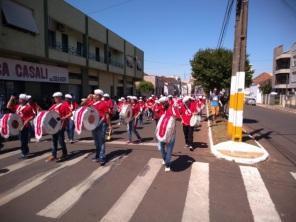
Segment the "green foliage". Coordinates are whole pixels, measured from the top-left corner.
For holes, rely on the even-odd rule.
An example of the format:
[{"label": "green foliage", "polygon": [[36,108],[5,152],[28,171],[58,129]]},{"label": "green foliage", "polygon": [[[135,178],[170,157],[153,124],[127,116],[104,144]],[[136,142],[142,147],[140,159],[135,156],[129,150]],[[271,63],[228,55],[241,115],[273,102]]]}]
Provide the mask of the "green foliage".
[{"label": "green foliage", "polygon": [[272,90],[272,86],[270,82],[269,83],[262,86],[260,86],[260,89],[264,95],[266,94],[270,94]]},{"label": "green foliage", "polygon": [[[229,89],[230,87],[231,74],[232,64],[232,51],[228,49],[220,48],[222,49],[213,49],[207,48],[209,49],[201,49],[196,53],[191,61],[190,61],[192,69],[192,76],[202,85],[204,89],[208,92],[214,88],[223,89]],[[252,77],[253,71],[251,71],[251,67],[247,58],[246,65],[246,77],[245,86],[248,87],[252,82]]]},{"label": "green foliage", "polygon": [[139,90],[140,92],[145,94],[146,93],[153,93],[154,89],[154,87],[152,83],[147,81],[144,81],[144,80],[140,82],[139,85]]}]

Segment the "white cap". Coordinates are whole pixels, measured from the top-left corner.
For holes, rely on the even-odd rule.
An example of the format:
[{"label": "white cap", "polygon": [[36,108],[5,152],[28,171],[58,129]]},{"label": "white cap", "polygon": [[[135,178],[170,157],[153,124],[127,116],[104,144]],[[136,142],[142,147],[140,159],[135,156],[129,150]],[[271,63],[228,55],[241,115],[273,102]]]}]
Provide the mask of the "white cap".
[{"label": "white cap", "polygon": [[102,96],[105,97],[110,98],[110,95],[107,93],[106,93]]},{"label": "white cap", "polygon": [[27,100],[27,95],[25,94],[20,94],[19,97],[19,99],[22,99]]},{"label": "white cap", "polygon": [[67,94],[66,93],[65,98],[72,99],[72,95],[71,94]]},{"label": "white cap", "polygon": [[173,98],[173,96],[172,95],[168,95],[168,98]]},{"label": "white cap", "polygon": [[193,99],[189,96],[186,96],[182,99],[183,103],[184,103],[190,100],[191,99]]},{"label": "white cap", "polygon": [[203,98],[201,94],[198,98],[201,99]]},{"label": "white cap", "polygon": [[168,101],[168,97],[164,96],[162,97],[158,100],[160,103],[163,103]]},{"label": "white cap", "polygon": [[104,94],[104,92],[100,89],[95,89],[94,92],[95,95],[99,95],[103,96]]},{"label": "white cap", "polygon": [[26,95],[26,100],[29,100],[33,97],[31,95]]},{"label": "white cap", "polygon": [[157,100],[154,102],[159,104],[160,102],[161,101]]},{"label": "white cap", "polygon": [[51,96],[54,97],[62,97],[64,95],[60,92],[56,92]]},{"label": "white cap", "polygon": [[132,96],[131,99],[133,100],[137,100],[139,99],[135,96]]}]

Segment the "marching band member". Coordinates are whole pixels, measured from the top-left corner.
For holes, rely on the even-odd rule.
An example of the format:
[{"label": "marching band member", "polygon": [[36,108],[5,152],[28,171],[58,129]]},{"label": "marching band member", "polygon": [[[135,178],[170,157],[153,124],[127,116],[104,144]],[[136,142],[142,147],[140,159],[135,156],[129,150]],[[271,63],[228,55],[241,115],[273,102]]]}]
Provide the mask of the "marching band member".
[{"label": "marching band member", "polygon": [[189,150],[193,151],[193,135],[194,127],[191,127],[190,124],[190,120],[193,114],[196,114],[196,108],[194,105],[190,96],[185,96],[182,100],[183,103],[180,110],[181,118],[182,120],[183,130],[185,141],[185,147],[191,149]]},{"label": "marching band member", "polygon": [[143,126],[141,125],[143,125],[143,117],[144,113],[146,106],[145,108],[145,103],[142,98],[143,97],[140,97],[139,102],[138,101],[140,108],[140,112],[139,121],[139,125]]},{"label": "marching band member", "polygon": [[150,96],[146,102],[147,114],[148,119],[147,117],[148,121],[150,121],[152,119],[153,115],[153,114],[152,110],[155,103],[153,98],[151,97]]},{"label": "marching band member", "polygon": [[[113,113],[114,107],[114,105],[112,99],[111,99],[109,94],[107,93],[106,92],[103,96],[103,99],[106,103],[108,107],[109,117],[111,121]],[[112,128],[113,130],[112,125],[110,120],[109,122],[108,129],[108,133],[107,140],[111,140]]]},{"label": "marching band member", "polygon": [[[26,98],[27,102],[32,108],[35,116],[37,116],[38,112],[42,109],[41,108],[36,102],[34,102],[31,95],[26,95]],[[32,119],[30,122],[29,128],[30,128],[29,130],[30,138],[35,137],[34,124]]]},{"label": "marching band member", "polygon": [[158,121],[164,112],[164,108],[162,104],[158,101],[160,100],[156,100],[155,104],[154,105],[152,110],[153,112],[153,117],[155,121],[155,122],[157,126]]},{"label": "marching band member", "polygon": [[[74,121],[72,118],[69,118],[68,123],[66,127],[66,129],[69,141],[71,144],[74,143],[74,132],[75,128]],[[66,94],[65,97],[65,101],[68,105],[72,113],[78,108],[78,106],[77,102],[73,101],[73,98],[71,94]]]},{"label": "marching band member", "polygon": [[[165,166],[165,172],[171,171],[170,170],[171,160],[171,157],[173,150],[175,142],[176,135],[176,131],[175,128],[172,137],[170,141],[166,143],[167,142],[162,142],[158,141],[158,147],[161,153],[163,161],[163,163]],[[176,119],[177,118],[176,113],[176,106],[173,106],[169,104],[169,99],[166,97],[161,97],[158,101],[162,104],[164,108],[164,112],[163,115],[165,115],[167,117],[172,117]]]},{"label": "marching band member", "polygon": [[137,139],[136,143],[141,143],[141,137],[138,132],[136,128],[137,123],[140,113],[140,108],[138,103],[137,105],[137,97],[133,96],[129,96],[128,98],[127,96],[127,103],[130,103],[132,107],[132,115],[133,117],[131,121],[127,124],[128,136],[128,142],[126,143],[132,143],[132,134],[133,132],[136,136],[138,140]]},{"label": "marching band member", "polygon": [[9,101],[7,105],[7,108],[12,112],[18,114],[21,118],[23,122],[23,127],[20,132],[19,137],[21,144],[21,150],[22,154],[21,155],[21,159],[25,159],[28,157],[29,151],[28,142],[29,144],[29,138],[30,122],[34,117],[35,115],[32,107],[27,103],[26,96],[25,94],[20,94],[19,97],[19,103],[17,104],[15,100],[16,98],[15,96],[11,96]]},{"label": "marching band member", "polygon": [[98,125],[92,132],[93,137],[95,142],[96,150],[96,154],[93,160],[100,163],[101,167],[105,164],[106,160],[105,153],[105,136],[108,124],[109,126],[110,124],[110,120],[108,104],[103,99],[104,92],[100,89],[96,89],[95,91],[94,89],[94,97],[95,101],[92,106],[98,111],[100,117],[100,121]]},{"label": "marching band member", "polygon": [[68,156],[67,155],[67,150],[65,142],[65,138],[64,134],[65,132],[66,126],[68,123],[69,118],[73,115],[70,108],[67,102],[63,101],[62,98],[63,94],[60,92],[55,92],[52,97],[54,98],[55,105],[54,103],[49,109],[49,111],[53,110],[59,113],[61,122],[62,122],[62,127],[57,133],[52,135],[52,155],[48,157],[47,161],[53,161],[57,159],[57,155],[58,143],[59,143],[62,149],[62,156],[58,159],[63,159]]}]

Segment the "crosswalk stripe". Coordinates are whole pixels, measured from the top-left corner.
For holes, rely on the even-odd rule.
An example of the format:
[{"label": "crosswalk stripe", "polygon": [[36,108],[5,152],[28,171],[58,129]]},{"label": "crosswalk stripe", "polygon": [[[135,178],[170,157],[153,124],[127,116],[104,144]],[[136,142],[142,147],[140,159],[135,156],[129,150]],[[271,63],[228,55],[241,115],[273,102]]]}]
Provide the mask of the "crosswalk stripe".
[{"label": "crosswalk stripe", "polygon": [[290,172],[293,178],[296,180],[296,172]]},{"label": "crosswalk stripe", "polygon": [[244,183],[247,194],[248,201],[253,215],[254,221],[281,221],[280,217],[277,212],[274,204],[272,200],[261,176],[257,168],[253,167],[245,166],[240,166],[241,173]]},{"label": "crosswalk stripe", "polygon": [[184,209],[182,219],[183,222],[192,221],[203,221],[205,222],[209,221],[209,163],[195,162],[192,165],[191,173],[190,177]]},{"label": "crosswalk stripe", "polygon": [[143,199],[145,195],[152,183],[160,169],[161,165],[160,159],[153,158],[148,161],[148,163],[141,172],[133,181],[121,196],[107,213],[101,220],[105,222],[109,221],[116,222],[125,222],[129,221],[135,212],[137,208]]},{"label": "crosswalk stripe", "polygon": [[45,208],[38,212],[37,215],[46,217],[51,218],[58,218],[60,217],[72,208],[85,192],[91,187],[93,183],[108,172],[111,168],[111,166],[106,166],[104,167],[100,167],[93,171],[90,176],[85,179],[80,183],[69,190]]},{"label": "crosswalk stripe", "polygon": [[44,154],[33,158],[22,160],[14,164],[10,165],[6,167],[3,167],[9,171],[5,172],[4,172],[0,174],[0,177],[8,174],[22,168],[34,163],[47,157],[48,155],[48,153],[46,153]]},{"label": "crosswalk stripe", "polygon": [[44,173],[44,172],[32,177],[21,183],[9,190],[1,194],[0,195],[0,206],[4,205],[18,197],[24,194],[38,186],[45,182],[49,177],[49,176],[62,169],[73,165],[79,162],[85,158],[88,154],[84,154],[84,155],[78,157],[74,159],[70,160],[55,168]]},{"label": "crosswalk stripe", "polygon": [[8,152],[0,155],[0,160],[3,159],[16,155],[21,153],[20,152],[19,150],[15,150],[17,151]]}]

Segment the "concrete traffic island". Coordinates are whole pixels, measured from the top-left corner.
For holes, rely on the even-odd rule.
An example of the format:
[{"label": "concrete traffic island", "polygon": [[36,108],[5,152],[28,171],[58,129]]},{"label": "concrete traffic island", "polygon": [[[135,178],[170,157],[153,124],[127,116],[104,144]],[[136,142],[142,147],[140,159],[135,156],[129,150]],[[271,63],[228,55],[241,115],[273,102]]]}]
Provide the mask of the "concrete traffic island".
[{"label": "concrete traffic island", "polygon": [[217,158],[224,159],[229,161],[233,161],[238,163],[247,164],[255,164],[263,161],[267,159],[269,155],[267,151],[258,143],[256,144],[259,146],[256,146],[242,142],[226,141],[227,142],[222,142],[215,145],[211,146],[211,151]]}]

